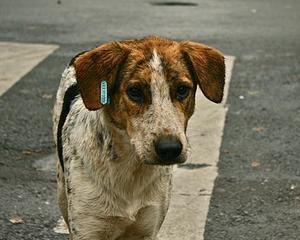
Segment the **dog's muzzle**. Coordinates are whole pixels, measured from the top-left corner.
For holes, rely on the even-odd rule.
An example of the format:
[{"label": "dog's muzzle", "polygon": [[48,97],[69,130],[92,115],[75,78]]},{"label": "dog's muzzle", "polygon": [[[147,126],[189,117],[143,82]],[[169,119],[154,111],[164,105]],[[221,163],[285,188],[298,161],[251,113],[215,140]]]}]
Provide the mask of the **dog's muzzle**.
[{"label": "dog's muzzle", "polygon": [[184,160],[180,157],[183,147],[182,144],[178,139],[174,138],[160,138],[155,144],[155,151],[158,157],[159,163],[164,165],[168,165],[173,164],[180,163]]}]

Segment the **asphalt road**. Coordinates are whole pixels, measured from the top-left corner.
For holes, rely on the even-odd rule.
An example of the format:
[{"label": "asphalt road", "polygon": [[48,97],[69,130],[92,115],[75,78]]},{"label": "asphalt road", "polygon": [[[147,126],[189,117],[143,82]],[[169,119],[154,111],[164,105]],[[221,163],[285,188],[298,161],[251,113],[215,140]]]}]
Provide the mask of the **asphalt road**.
[{"label": "asphalt road", "polygon": [[[67,0],[58,1],[42,0],[0,0],[0,41],[56,44],[60,47],[0,97],[0,239],[66,239],[65,235],[57,234],[52,231],[59,215],[55,202],[55,180],[53,172],[36,171],[33,165],[35,161],[53,152],[51,129],[51,111],[61,72],[72,57],[78,52],[111,40],[125,39],[153,34],[179,39],[191,39],[203,42],[218,48],[228,55],[232,55],[236,57],[228,99],[228,110],[219,163],[219,175],[216,180],[205,229],[205,240],[295,240],[300,238],[300,72],[300,0],[258,0],[248,1],[236,0],[220,1],[214,0],[192,1],[198,5],[183,6],[159,5],[160,1],[149,1],[129,0],[125,1]],[[15,215],[20,215],[25,220],[25,224],[12,225],[8,220]],[[42,98],[46,95],[53,97]]]}]

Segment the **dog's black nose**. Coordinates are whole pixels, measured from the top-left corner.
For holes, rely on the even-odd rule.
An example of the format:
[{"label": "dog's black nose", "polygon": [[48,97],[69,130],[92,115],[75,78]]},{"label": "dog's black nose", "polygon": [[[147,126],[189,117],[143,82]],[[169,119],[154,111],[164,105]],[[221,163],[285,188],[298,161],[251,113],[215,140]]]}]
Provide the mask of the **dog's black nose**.
[{"label": "dog's black nose", "polygon": [[182,150],[182,143],[178,140],[176,139],[162,138],[155,143],[155,150],[157,154],[161,161],[167,164],[170,163],[168,164],[176,163],[175,159],[181,154]]}]

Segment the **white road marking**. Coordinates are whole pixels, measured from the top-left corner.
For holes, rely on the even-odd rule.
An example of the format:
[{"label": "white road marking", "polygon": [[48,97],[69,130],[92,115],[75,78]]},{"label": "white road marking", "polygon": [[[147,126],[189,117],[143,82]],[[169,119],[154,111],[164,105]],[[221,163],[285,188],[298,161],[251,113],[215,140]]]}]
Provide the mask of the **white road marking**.
[{"label": "white road marking", "polygon": [[55,50],[59,47],[56,45],[32,44],[24,43],[0,42],[0,96],[4,93],[14,84],[19,80],[27,73],[31,70],[40,62]]},{"label": "white road marking", "polygon": [[194,166],[204,164],[205,167],[192,169],[180,168],[175,168],[173,183],[173,189],[171,199],[170,207],[158,237],[161,240],[203,240],[204,229],[215,179],[218,173],[217,163],[219,159],[221,142],[222,138],[227,108],[226,103],[228,92],[229,84],[233,67],[234,57],[228,55],[225,62],[226,64],[226,85],[222,104],[215,104],[204,98],[201,93],[196,95],[196,109],[194,114],[189,123],[188,132],[192,152],[189,158],[188,163],[194,164]]}]

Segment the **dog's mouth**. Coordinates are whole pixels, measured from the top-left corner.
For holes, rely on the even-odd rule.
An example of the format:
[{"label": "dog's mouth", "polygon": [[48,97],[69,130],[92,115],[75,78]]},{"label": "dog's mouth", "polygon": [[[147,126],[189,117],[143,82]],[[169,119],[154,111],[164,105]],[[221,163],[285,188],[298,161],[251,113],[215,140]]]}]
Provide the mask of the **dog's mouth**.
[{"label": "dog's mouth", "polygon": [[187,158],[184,156],[179,156],[179,157],[171,159],[162,159],[164,160],[157,158],[150,160],[146,160],[143,162],[147,165],[155,165],[166,166],[178,164],[181,164],[185,162]]}]

